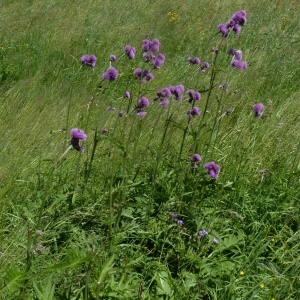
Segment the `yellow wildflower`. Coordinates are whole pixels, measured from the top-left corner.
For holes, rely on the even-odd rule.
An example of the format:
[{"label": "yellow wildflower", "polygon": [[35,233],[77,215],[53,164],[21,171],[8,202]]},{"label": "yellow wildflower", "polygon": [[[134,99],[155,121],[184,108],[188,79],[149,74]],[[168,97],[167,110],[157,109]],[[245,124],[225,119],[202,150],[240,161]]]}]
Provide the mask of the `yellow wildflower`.
[{"label": "yellow wildflower", "polygon": [[265,287],[264,283],[261,283],[260,286],[261,289],[264,289]]},{"label": "yellow wildflower", "polygon": [[241,276],[245,275],[245,273],[242,269],[239,273]]}]

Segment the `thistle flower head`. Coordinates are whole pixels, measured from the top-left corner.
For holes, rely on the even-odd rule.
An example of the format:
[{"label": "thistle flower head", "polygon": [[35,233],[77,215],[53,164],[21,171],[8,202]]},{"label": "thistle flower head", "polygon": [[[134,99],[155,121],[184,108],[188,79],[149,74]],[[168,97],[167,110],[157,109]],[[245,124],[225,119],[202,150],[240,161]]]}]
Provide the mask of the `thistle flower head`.
[{"label": "thistle flower head", "polygon": [[84,150],[84,148],[79,145],[79,141],[84,140],[86,140],[87,136],[84,132],[83,130],[76,128],[72,128],[70,132],[72,139],[71,137],[71,142],[70,142],[74,149],[78,151],[83,152]]},{"label": "thistle flower head", "polygon": [[241,10],[237,12],[232,16],[232,20],[233,20],[237,23],[242,26],[246,24],[247,23],[246,12],[245,10]]},{"label": "thistle flower head", "polygon": [[123,96],[123,98],[130,98],[130,96],[131,96],[129,91],[126,91]]},{"label": "thistle flower head", "polygon": [[201,62],[199,57],[188,57],[188,62],[189,60],[190,64],[193,64],[200,65]]},{"label": "thistle flower head", "polygon": [[207,232],[204,228],[202,231],[201,229],[198,233],[198,234],[200,237],[204,237],[204,236],[208,235],[208,230]]},{"label": "thistle flower head", "polygon": [[129,59],[133,59],[135,57],[136,49],[133,47],[129,45],[126,45],[124,48],[125,52],[127,55]]},{"label": "thistle flower head", "polygon": [[84,132],[83,130],[76,128],[72,128],[74,129],[71,129],[70,133],[73,139],[74,138],[78,140],[86,140],[87,136]]},{"label": "thistle flower head", "polygon": [[113,81],[117,79],[118,75],[118,71],[113,67],[109,67],[106,72],[102,75],[102,78],[109,81]]},{"label": "thistle flower head", "polygon": [[149,51],[150,49],[150,40],[146,39],[144,41],[143,39],[142,45],[143,43],[143,48],[142,46],[143,51]]},{"label": "thistle flower head", "polygon": [[242,59],[242,51],[241,50],[237,50],[234,52],[234,56],[236,60],[241,61]]},{"label": "thistle flower head", "polygon": [[168,88],[163,88],[157,91],[157,96],[160,98],[170,97],[172,94],[171,90]]},{"label": "thistle flower head", "polygon": [[116,59],[116,55],[110,55],[109,61],[113,62],[116,61],[117,57]]},{"label": "thistle flower head", "polygon": [[149,105],[149,100],[145,97],[141,97],[143,98],[140,98],[136,107],[139,108],[148,107]]},{"label": "thistle flower head", "polygon": [[154,52],[158,52],[160,47],[160,41],[157,39],[153,39],[150,44],[150,51]]},{"label": "thistle flower head", "polygon": [[175,97],[176,100],[181,100],[183,98],[184,86],[181,84],[178,85],[169,87],[170,90]]},{"label": "thistle flower head", "polygon": [[144,54],[143,52],[143,57],[145,61],[146,62],[153,61],[155,59],[155,55],[151,53],[145,52]]},{"label": "thistle flower head", "polygon": [[208,173],[210,176],[210,177],[214,179],[218,177],[220,169],[220,166],[214,162],[208,162],[210,163],[206,163],[204,167],[205,167],[206,170],[207,168]]},{"label": "thistle flower head", "polygon": [[240,61],[235,59],[235,61],[234,59],[231,63],[231,67],[232,66],[237,69],[247,69],[247,67],[248,67],[246,62],[244,61]]},{"label": "thistle flower head", "polygon": [[169,104],[169,100],[167,99],[161,99],[160,104],[160,106],[165,106]]},{"label": "thistle flower head", "polygon": [[239,34],[241,30],[241,28],[239,24],[235,24],[233,27],[233,31],[235,34]]},{"label": "thistle flower head", "polygon": [[155,58],[153,62],[154,69],[155,68],[159,68],[164,64],[165,60],[165,56],[161,53],[159,53]]},{"label": "thistle flower head", "polygon": [[83,65],[89,66],[93,68],[95,67],[97,59],[95,55],[85,55],[81,57],[81,61]]},{"label": "thistle flower head", "polygon": [[191,118],[196,117],[196,116],[200,116],[200,112],[201,113],[199,108],[195,106],[193,108],[187,111],[187,113],[190,119]]},{"label": "thistle flower head", "polygon": [[259,103],[254,105],[253,104],[252,108],[254,112],[255,117],[259,118],[260,117],[262,116],[264,108],[264,105],[261,103]]},{"label": "thistle flower head", "polygon": [[233,14],[232,18],[227,22],[224,24],[219,24],[218,27],[219,32],[224,36],[222,37],[227,37],[229,34],[231,30],[236,34],[239,34],[241,30],[241,27],[239,26],[243,26],[247,22],[246,15],[246,11],[242,10]]},{"label": "thistle flower head", "polygon": [[144,40],[143,41],[143,48],[142,46],[143,51],[148,52],[146,51],[158,52],[160,47],[160,41],[157,39],[150,40],[146,39]]},{"label": "thistle flower head", "polygon": [[195,153],[192,158],[192,161],[195,162],[200,162],[201,160],[201,156],[199,154]]},{"label": "thistle flower head", "polygon": [[144,117],[147,113],[147,112],[141,109],[138,109],[137,112],[137,116],[140,117]]},{"label": "thistle flower head", "polygon": [[189,90],[185,93],[187,93],[189,97],[189,101],[190,103],[194,101],[200,100],[201,98],[201,94],[198,92],[193,90]]},{"label": "thistle flower head", "polygon": [[139,68],[135,69],[133,73],[136,79],[143,77],[142,76],[143,70]]},{"label": "thistle flower head", "polygon": [[146,81],[149,81],[154,79],[154,75],[149,71],[148,70],[144,70],[143,75],[145,77]]},{"label": "thistle flower head", "polygon": [[185,221],[177,219],[177,221],[176,221],[179,226],[181,226],[185,223],[183,222]]}]

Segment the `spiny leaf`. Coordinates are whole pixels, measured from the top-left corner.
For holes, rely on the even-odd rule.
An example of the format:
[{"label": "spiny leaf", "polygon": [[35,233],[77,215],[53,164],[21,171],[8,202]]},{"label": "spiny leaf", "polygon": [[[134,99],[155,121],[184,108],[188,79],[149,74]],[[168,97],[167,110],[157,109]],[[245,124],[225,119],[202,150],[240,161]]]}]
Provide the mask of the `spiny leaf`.
[{"label": "spiny leaf", "polygon": [[105,263],[103,267],[99,277],[98,282],[103,282],[104,279],[109,271],[113,268],[115,256],[113,254],[110,259]]},{"label": "spiny leaf", "polygon": [[53,284],[52,283],[52,279],[50,279],[44,286],[40,286],[42,285],[36,283],[34,279],[33,282],[33,286],[37,296],[39,300],[54,300],[55,285]]},{"label": "spiny leaf", "polygon": [[25,276],[24,272],[21,271],[17,269],[10,269],[6,274],[4,277],[5,286],[0,289],[0,292],[5,292],[3,291],[8,290],[10,291],[14,289],[19,288],[22,286],[22,280],[23,280]]}]

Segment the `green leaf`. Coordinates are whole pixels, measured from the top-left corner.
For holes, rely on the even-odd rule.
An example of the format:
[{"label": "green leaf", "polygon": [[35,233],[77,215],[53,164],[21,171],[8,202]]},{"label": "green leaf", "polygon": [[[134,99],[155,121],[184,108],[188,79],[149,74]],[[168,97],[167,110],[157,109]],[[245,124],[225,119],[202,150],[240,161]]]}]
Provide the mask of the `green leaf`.
[{"label": "green leaf", "polygon": [[86,256],[82,256],[78,250],[75,249],[71,251],[66,255],[67,259],[66,259],[67,261],[57,264],[46,269],[49,270],[57,270],[66,268],[70,268],[82,263],[88,261],[88,257]]},{"label": "green leaf", "polygon": [[99,277],[98,282],[103,282],[103,281],[108,273],[113,267],[114,263],[115,255],[112,255],[110,259],[105,263],[103,267]]},{"label": "green leaf", "polygon": [[4,279],[5,285],[0,289],[0,293],[1,292],[7,291],[5,290],[11,291],[15,289],[20,288],[22,285],[22,280],[23,280],[25,276],[24,272],[14,268],[15,269],[10,269],[6,274],[3,279]]},{"label": "green leaf", "polygon": [[167,272],[165,271],[161,271],[156,274],[156,279],[158,286],[158,294],[164,294],[170,296],[172,295],[173,291],[173,290],[171,287],[172,284],[171,284],[169,276]]},{"label": "green leaf", "polygon": [[54,300],[55,285],[53,284],[52,283],[52,279],[49,279],[47,283],[45,285],[37,284],[35,280],[33,280],[33,285],[36,295],[39,300]]}]

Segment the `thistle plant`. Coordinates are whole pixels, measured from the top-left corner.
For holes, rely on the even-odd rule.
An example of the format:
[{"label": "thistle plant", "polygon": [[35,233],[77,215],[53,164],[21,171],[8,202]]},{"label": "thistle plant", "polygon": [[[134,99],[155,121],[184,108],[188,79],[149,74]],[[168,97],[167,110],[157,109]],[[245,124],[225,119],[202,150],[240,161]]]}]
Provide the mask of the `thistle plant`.
[{"label": "thistle plant", "polygon": [[[208,2],[201,10],[195,10],[196,1],[185,3],[174,0],[171,11],[157,18],[157,12],[169,11],[168,3],[140,3],[134,0],[131,4],[103,2],[100,9],[97,3],[73,4],[61,10],[52,5],[28,7],[25,19],[21,2],[14,5],[14,13],[22,23],[31,22],[19,36],[12,21],[11,5],[3,6],[3,21],[12,24],[9,34],[4,30],[0,50],[0,86],[4,96],[0,112],[3,137],[1,179],[1,198],[0,295],[6,299],[38,298],[43,299],[183,299],[189,298],[222,299],[298,299],[299,218],[298,199],[299,182],[298,111],[293,100],[298,98],[296,56],[294,52],[297,3],[247,3],[247,9],[227,14],[232,5],[222,3],[222,9]],[[41,26],[45,13],[50,27],[57,30],[45,29]],[[8,166],[18,166],[13,172]]]}]

